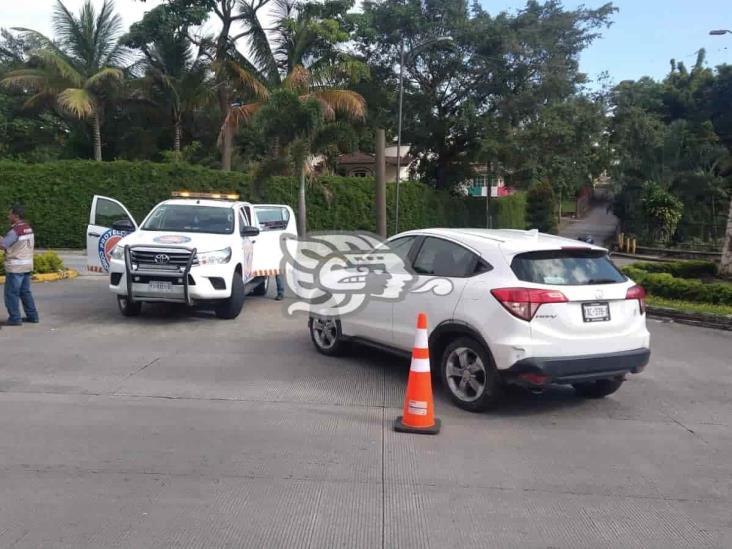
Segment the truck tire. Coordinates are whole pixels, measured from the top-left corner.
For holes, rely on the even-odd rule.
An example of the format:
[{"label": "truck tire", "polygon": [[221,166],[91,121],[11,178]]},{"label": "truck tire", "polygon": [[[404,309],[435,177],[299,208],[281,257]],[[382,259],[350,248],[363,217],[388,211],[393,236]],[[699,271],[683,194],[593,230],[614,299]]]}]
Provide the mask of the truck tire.
[{"label": "truck tire", "polygon": [[235,272],[233,277],[230,297],[215,307],[215,313],[218,318],[228,320],[237,318],[242,310],[245,296],[245,287],[240,272]]},{"label": "truck tire", "polygon": [[268,292],[270,277],[261,277],[261,281],[250,293],[254,296],[265,296]]},{"label": "truck tire", "polygon": [[122,315],[126,317],[132,317],[137,316],[141,314],[142,303],[138,301],[131,302],[126,296],[117,296],[117,301],[118,307]]},{"label": "truck tire", "polygon": [[624,378],[614,378],[610,379],[603,379],[591,382],[573,384],[573,387],[578,395],[585,398],[602,398],[615,392],[620,388],[624,381]]}]

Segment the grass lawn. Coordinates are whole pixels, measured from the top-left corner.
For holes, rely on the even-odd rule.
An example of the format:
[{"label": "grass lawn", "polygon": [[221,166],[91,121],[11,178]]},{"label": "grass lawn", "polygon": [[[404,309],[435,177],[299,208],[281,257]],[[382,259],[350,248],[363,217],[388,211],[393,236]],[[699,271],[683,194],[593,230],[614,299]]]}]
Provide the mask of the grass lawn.
[{"label": "grass lawn", "polygon": [[732,306],[701,303],[670,299],[652,296],[647,296],[646,301],[648,305],[676,309],[682,311],[697,313],[706,313],[722,315],[728,315],[732,316]]}]

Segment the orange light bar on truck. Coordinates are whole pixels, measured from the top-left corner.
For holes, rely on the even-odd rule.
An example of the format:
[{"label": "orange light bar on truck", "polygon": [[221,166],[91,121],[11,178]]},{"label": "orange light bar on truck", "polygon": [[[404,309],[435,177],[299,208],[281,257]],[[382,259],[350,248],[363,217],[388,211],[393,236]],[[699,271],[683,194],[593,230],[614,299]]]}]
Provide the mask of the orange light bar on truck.
[{"label": "orange light bar on truck", "polygon": [[236,193],[214,193],[200,192],[178,191],[174,191],[170,194],[176,198],[192,198],[207,199],[230,200],[239,200],[240,195]]}]

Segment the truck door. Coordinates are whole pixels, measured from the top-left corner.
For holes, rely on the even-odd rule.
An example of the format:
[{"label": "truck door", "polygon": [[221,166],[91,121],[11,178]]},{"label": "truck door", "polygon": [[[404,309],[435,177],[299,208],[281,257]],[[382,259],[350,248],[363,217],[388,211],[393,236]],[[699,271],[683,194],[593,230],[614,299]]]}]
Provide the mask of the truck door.
[{"label": "truck door", "polygon": [[95,195],[92,202],[86,236],[87,260],[87,269],[92,272],[105,273],[109,271],[109,260],[113,247],[125,236],[139,228],[133,217],[122,203],[111,198]]},{"label": "truck door", "polygon": [[252,266],[253,276],[269,276],[279,273],[280,265],[283,255],[280,244],[280,238],[284,233],[297,234],[294,212],[288,205],[251,205],[253,225],[258,227],[261,231],[254,244],[253,262]]}]

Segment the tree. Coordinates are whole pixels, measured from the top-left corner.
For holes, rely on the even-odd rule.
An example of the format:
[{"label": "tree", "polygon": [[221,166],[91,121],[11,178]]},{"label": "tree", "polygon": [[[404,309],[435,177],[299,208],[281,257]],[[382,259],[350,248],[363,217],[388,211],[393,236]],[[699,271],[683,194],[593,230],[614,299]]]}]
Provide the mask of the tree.
[{"label": "tree", "polygon": [[173,133],[173,150],[177,153],[181,153],[181,146],[184,116],[212,101],[215,96],[209,77],[209,66],[202,55],[194,56],[188,37],[187,21],[173,13],[166,6],[161,5],[146,13],[143,20],[132,25],[130,31],[122,40],[127,47],[138,49],[144,54],[144,61],[140,64],[143,78],[138,83],[147,98],[170,111]]},{"label": "tree", "polygon": [[552,186],[548,181],[535,182],[529,189],[527,194],[526,215],[528,224],[530,228],[535,228],[544,233],[556,233],[555,196]]},{"label": "tree", "polygon": [[665,190],[655,183],[647,183],[644,189],[641,202],[642,206],[642,211],[646,221],[647,227],[646,231],[654,242],[666,243],[674,233],[683,213],[683,203],[677,198]]},{"label": "tree", "polygon": [[[504,12],[492,17],[475,2],[470,10],[466,1],[436,2],[401,0],[397,2],[364,1],[362,15],[357,18],[356,42],[358,51],[374,72],[391,75],[385,84],[393,90],[399,85],[393,69],[398,63],[402,43],[407,53],[404,65],[404,139],[420,159],[419,173],[439,187],[448,187],[464,181],[476,161],[485,162],[489,132],[499,128],[503,133],[495,141],[510,140],[536,115],[537,108],[572,96],[586,79],[578,69],[578,54],[598,36],[597,29],[607,24],[614,9],[610,3],[592,11],[582,8],[566,12],[558,1],[527,2],[526,8],[514,16]],[[496,155],[505,159],[512,156],[509,151],[496,151]],[[396,121],[396,105],[391,103],[392,120]],[[374,86],[384,86],[384,79],[374,81]]]},{"label": "tree", "polygon": [[124,72],[118,67],[124,58],[124,50],[119,41],[121,22],[119,16],[115,14],[113,0],[105,0],[98,15],[91,0],[86,0],[78,15],[74,16],[61,1],[57,0],[54,15],[54,31],[58,41],[54,42],[38,32],[28,29],[18,29],[37,40],[43,46],[30,54],[29,68],[15,70],[6,75],[0,83],[8,87],[17,87],[34,93],[26,102],[26,107],[55,103],[59,109],[79,119],[91,120],[93,130],[94,158],[98,161],[102,161],[102,147],[101,132],[103,105],[107,88],[122,80]]}]

